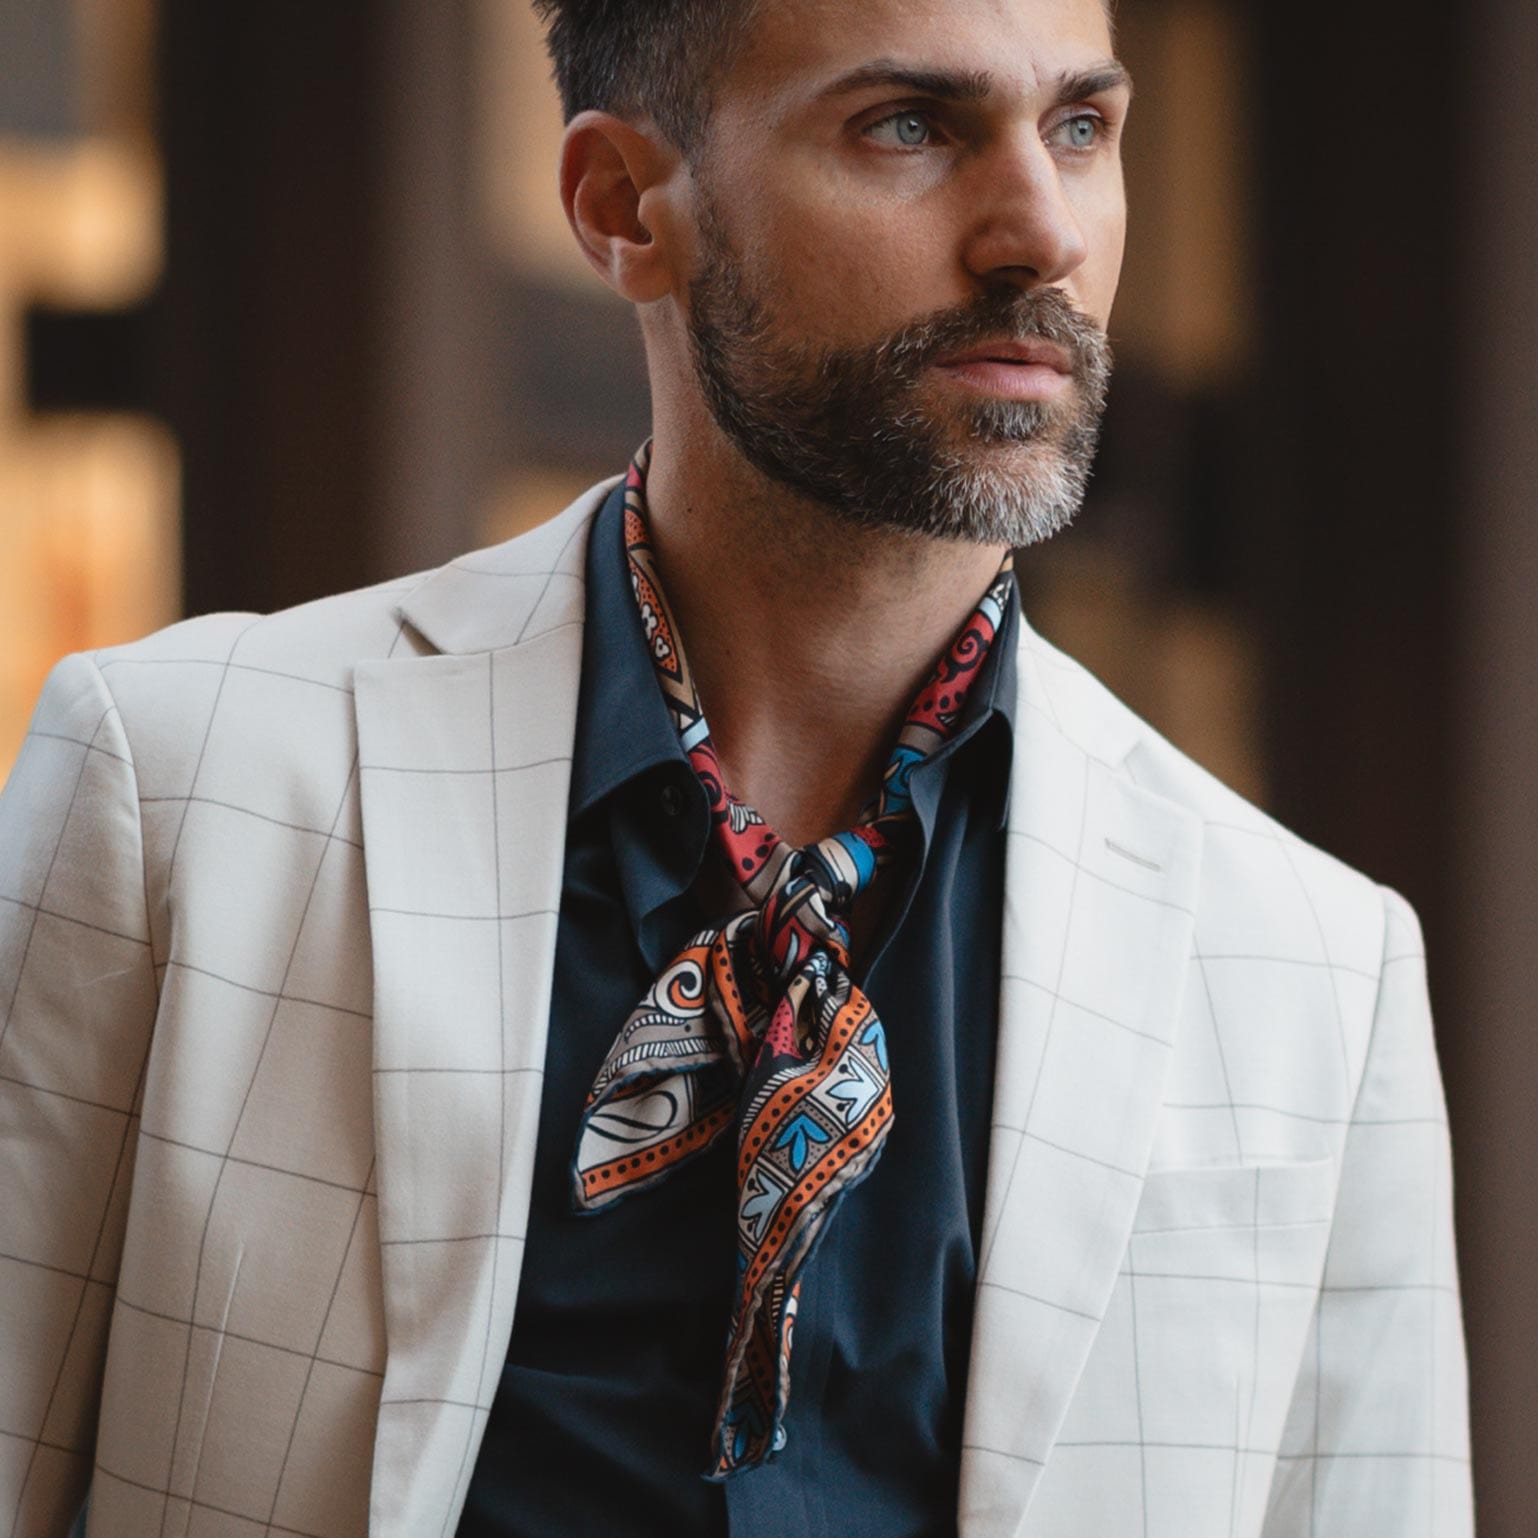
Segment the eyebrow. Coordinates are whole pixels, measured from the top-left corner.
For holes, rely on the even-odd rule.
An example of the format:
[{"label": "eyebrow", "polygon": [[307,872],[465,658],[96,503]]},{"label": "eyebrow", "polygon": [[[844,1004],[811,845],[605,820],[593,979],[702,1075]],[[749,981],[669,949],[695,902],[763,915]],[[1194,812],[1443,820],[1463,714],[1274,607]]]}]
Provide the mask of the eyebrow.
[{"label": "eyebrow", "polygon": [[[829,98],[876,86],[901,89],[930,99],[971,103],[983,102],[992,92],[995,83],[992,72],[916,68],[893,59],[879,59],[857,67],[834,79],[821,94]],[[1109,60],[1085,70],[1059,76],[1056,83],[1054,105],[1063,106],[1116,89],[1132,90],[1131,76],[1119,61]]]},{"label": "eyebrow", "polygon": [[894,87],[934,99],[967,102],[984,100],[993,90],[993,74],[987,71],[962,71],[916,68],[892,59],[878,59],[851,70],[835,79],[821,94],[832,97],[875,86]]},{"label": "eyebrow", "polygon": [[1134,88],[1132,78],[1126,67],[1116,60],[1109,60],[1087,70],[1059,77],[1055,104],[1061,106],[1119,89],[1125,90],[1130,97]]}]

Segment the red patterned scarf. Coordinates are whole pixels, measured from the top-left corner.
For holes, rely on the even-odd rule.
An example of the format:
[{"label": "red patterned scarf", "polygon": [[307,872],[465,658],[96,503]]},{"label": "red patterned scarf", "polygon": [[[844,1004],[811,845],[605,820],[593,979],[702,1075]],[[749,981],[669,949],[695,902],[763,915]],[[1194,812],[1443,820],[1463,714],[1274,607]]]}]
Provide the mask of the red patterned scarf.
[{"label": "red patterned scarf", "polygon": [[574,1170],[577,1209],[592,1212],[663,1179],[735,1125],[738,1134],[737,1281],[713,1445],[714,1476],[758,1464],[782,1446],[799,1278],[840,1199],[874,1167],[892,1123],[892,1096],[885,1033],[869,999],[850,979],[849,921],[855,899],[910,844],[915,818],[909,788],[910,771],[953,735],[1002,617],[1014,580],[1010,558],[914,703],[888,762],[878,798],[863,824],[801,850],[787,844],[727,787],[659,579],[644,512],[649,445],[631,466],[626,486],[625,535],[632,582],[658,678],[687,756],[709,797],[715,841],[735,876],[742,910],[695,936],[653,984],[617,1037],[595,1079],[583,1113]]}]

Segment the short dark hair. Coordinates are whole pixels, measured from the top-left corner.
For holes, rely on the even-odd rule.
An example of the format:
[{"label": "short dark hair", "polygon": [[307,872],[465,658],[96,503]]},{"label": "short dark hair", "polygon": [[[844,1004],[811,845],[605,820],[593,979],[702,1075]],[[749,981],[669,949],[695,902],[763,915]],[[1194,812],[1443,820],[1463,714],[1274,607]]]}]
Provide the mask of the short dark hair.
[{"label": "short dark hair", "polygon": [[716,77],[730,62],[759,0],[533,0],[535,12],[548,24],[547,43],[567,122],[584,110],[597,109],[630,118],[649,118],[684,154],[692,156],[702,144],[709,119]]}]

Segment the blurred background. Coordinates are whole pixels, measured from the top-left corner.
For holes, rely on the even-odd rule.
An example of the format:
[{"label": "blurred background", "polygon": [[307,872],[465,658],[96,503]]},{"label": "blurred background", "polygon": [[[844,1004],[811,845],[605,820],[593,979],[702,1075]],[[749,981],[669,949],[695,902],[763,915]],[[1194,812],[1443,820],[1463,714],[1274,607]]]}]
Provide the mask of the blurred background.
[{"label": "blurred background", "polygon": [[[1538,6],[1527,0],[1415,6],[1381,0],[1124,0],[1120,44],[1139,86],[1127,151],[1133,237],[1113,334],[1120,364],[1092,501],[1075,529],[1022,563],[1031,617],[1197,759],[1308,838],[1406,892],[1424,918],[1454,1136],[1483,1538],[1526,1538],[1538,1529],[1538,188]],[[554,190],[560,117],[527,0],[267,0],[0,0],[0,776],[8,766],[47,668],[65,651],[123,641],[191,611],[273,608],[417,568],[526,528],[623,463],[647,430],[637,327],[575,259]]]}]

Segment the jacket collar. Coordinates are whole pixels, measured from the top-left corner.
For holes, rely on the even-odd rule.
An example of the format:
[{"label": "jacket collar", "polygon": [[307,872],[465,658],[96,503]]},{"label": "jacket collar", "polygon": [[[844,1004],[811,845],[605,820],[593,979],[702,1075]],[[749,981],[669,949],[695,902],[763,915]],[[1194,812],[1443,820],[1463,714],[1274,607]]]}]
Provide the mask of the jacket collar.
[{"label": "jacket collar", "polygon": [[549,1009],[583,630],[585,533],[606,489],[601,486],[535,532],[435,571],[404,600],[399,612],[419,654],[361,663],[354,674],[364,852],[374,974],[373,1101],[386,1362],[375,1435],[370,1531],[377,1538],[415,1538],[452,1532],[463,1505],[511,1333],[530,1194]]},{"label": "jacket collar", "polygon": [[1017,1538],[1112,1295],[1147,1170],[1192,947],[1202,836],[1198,818],[1132,781],[1124,762],[1147,728],[1099,684],[1027,627],[1023,628],[1006,870],[998,1055],[970,1372],[964,1422],[959,1520],[964,1538]]},{"label": "jacket collar", "polygon": [[522,536],[463,557],[429,574],[400,604],[400,616],[438,652],[451,656],[468,656],[517,647],[564,625],[583,625],[585,536],[589,525],[618,478],[612,478],[587,491],[559,515]]}]

